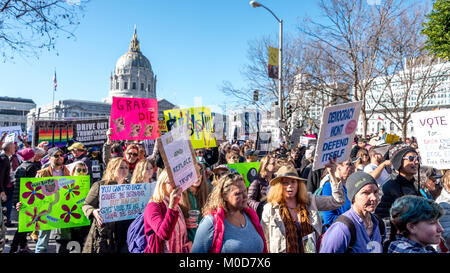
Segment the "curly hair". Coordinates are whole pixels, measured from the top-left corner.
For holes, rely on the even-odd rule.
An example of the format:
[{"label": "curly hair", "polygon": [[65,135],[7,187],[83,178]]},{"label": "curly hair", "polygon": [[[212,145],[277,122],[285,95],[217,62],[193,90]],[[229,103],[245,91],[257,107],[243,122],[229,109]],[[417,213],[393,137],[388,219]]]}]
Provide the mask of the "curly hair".
[{"label": "curly hair", "polygon": [[220,178],[217,182],[210,194],[202,210],[204,216],[213,212],[221,206],[227,214],[228,208],[226,204],[225,198],[227,197],[230,192],[232,186],[241,183],[246,183],[242,175],[233,173],[228,173]]},{"label": "curly hair", "polygon": [[[121,163],[125,161],[124,158],[118,157],[119,158],[114,158],[109,161],[107,165],[107,167],[103,175],[102,180],[105,181],[105,185],[107,185],[115,179],[114,177],[117,170],[120,167]],[[128,168],[128,163],[127,166]]]},{"label": "curly hair", "polygon": [[131,184],[141,183],[143,182],[145,173],[149,164],[151,165],[151,169],[155,167],[155,163],[154,160],[146,159],[142,159],[144,160],[139,160],[133,172],[133,174],[131,180]]},{"label": "curly hair", "polygon": [[425,198],[411,195],[407,195],[399,198],[395,200],[390,210],[390,219],[397,229],[399,234],[405,237],[409,236],[409,231],[407,228],[407,223],[411,223],[415,224],[421,221],[431,221],[436,220],[443,216],[445,212],[443,208],[437,203],[432,200],[426,199]]}]

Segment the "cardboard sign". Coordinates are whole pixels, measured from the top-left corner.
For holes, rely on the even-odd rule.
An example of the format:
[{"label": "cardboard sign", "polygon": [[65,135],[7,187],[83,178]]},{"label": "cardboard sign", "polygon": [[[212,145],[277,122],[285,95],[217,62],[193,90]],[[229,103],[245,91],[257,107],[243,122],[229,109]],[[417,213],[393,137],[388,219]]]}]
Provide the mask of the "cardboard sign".
[{"label": "cardboard sign", "polygon": [[21,178],[20,183],[20,200],[22,206],[19,212],[19,232],[39,230],[49,230],[59,228],[64,228],[84,226],[90,225],[90,220],[86,218],[81,208],[88,193],[90,188],[90,176],[73,176],[71,177],[53,177],[31,178]]},{"label": "cardboard sign", "polygon": [[133,219],[143,212],[151,196],[151,193],[149,183],[140,183],[136,184],[108,185],[100,185],[100,214],[105,223]]},{"label": "cardboard sign", "polygon": [[235,170],[244,177],[245,182],[247,189],[253,181],[254,180],[258,177],[258,173],[260,165],[260,162],[245,162],[247,163],[242,163],[226,164],[230,169],[231,170]]},{"label": "cardboard sign", "polygon": [[357,127],[362,101],[355,102],[349,103],[326,107],[323,112],[321,126],[315,152],[316,150],[313,166],[313,171],[324,167],[329,161],[330,156],[332,158],[336,157],[336,163],[340,163],[351,158],[349,156],[351,151],[353,140]]},{"label": "cardboard sign", "polygon": [[142,98],[113,97],[113,100],[111,108],[110,128],[113,128],[113,133],[111,136],[111,140],[134,140],[155,139],[159,136],[158,129],[158,104],[156,99]]},{"label": "cardboard sign", "polygon": [[178,127],[185,123],[190,130],[190,134],[193,148],[195,149],[209,147],[216,147],[216,142],[214,133],[211,113],[209,107],[194,107],[196,108],[178,109],[173,109],[164,111],[164,116],[167,126],[168,130]]},{"label": "cardboard sign", "polygon": [[450,169],[450,110],[439,110],[435,111],[431,111],[414,113],[411,114],[414,127],[414,132],[417,139],[418,146],[422,160],[422,165],[431,166],[437,169]]},{"label": "cardboard sign", "polygon": [[66,146],[69,140],[71,140],[83,143],[84,146],[88,147],[97,146],[101,146],[106,142],[107,138],[106,133],[109,127],[108,118],[104,117],[105,118],[60,121],[54,120],[35,120],[35,126],[34,137],[36,145],[44,141],[48,142],[50,147],[56,146],[61,147]]},{"label": "cardboard sign", "polygon": [[161,140],[157,142],[159,146],[158,147],[164,162],[165,169],[167,170],[169,178],[178,186],[182,187],[183,191],[190,187],[194,183],[197,181],[200,176],[196,163],[196,159],[187,127],[183,125],[173,129],[159,138]]}]

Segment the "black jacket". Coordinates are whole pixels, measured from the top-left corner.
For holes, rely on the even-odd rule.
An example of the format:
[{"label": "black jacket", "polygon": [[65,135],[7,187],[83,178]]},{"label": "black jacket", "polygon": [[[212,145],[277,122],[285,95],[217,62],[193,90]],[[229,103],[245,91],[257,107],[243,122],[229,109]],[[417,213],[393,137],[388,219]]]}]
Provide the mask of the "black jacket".
[{"label": "black jacket", "polygon": [[14,191],[13,196],[13,204],[19,202],[20,184],[20,179],[28,177],[28,178],[32,178],[36,177],[37,171],[39,170],[36,164],[33,162],[24,161],[16,170],[14,175],[15,175]]},{"label": "black jacket", "polygon": [[0,192],[5,192],[6,194],[7,185],[9,184],[10,180],[10,175],[11,165],[8,156],[3,153],[0,156]]}]

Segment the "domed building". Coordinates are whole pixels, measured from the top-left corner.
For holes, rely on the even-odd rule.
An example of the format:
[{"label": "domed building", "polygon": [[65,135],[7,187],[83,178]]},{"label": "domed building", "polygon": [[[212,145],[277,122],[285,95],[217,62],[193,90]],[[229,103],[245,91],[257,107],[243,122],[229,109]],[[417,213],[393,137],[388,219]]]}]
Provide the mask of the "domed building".
[{"label": "domed building", "polygon": [[136,26],[135,31],[132,39],[130,43],[129,50],[117,60],[114,72],[110,78],[110,87],[109,96],[103,100],[108,103],[112,103],[112,97],[126,97],[149,98],[156,98],[156,75],[154,75],[150,62],[142,53],[140,50],[139,41],[137,38]]}]

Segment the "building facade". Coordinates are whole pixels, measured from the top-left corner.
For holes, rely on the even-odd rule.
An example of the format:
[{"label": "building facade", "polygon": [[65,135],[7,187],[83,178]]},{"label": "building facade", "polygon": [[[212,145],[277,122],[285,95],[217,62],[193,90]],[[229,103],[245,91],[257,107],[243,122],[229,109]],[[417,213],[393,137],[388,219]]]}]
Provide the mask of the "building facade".
[{"label": "building facade", "polygon": [[0,97],[0,127],[21,126],[22,132],[25,132],[27,127],[27,115],[30,111],[36,107],[36,104],[30,99],[19,98],[5,97]]}]

